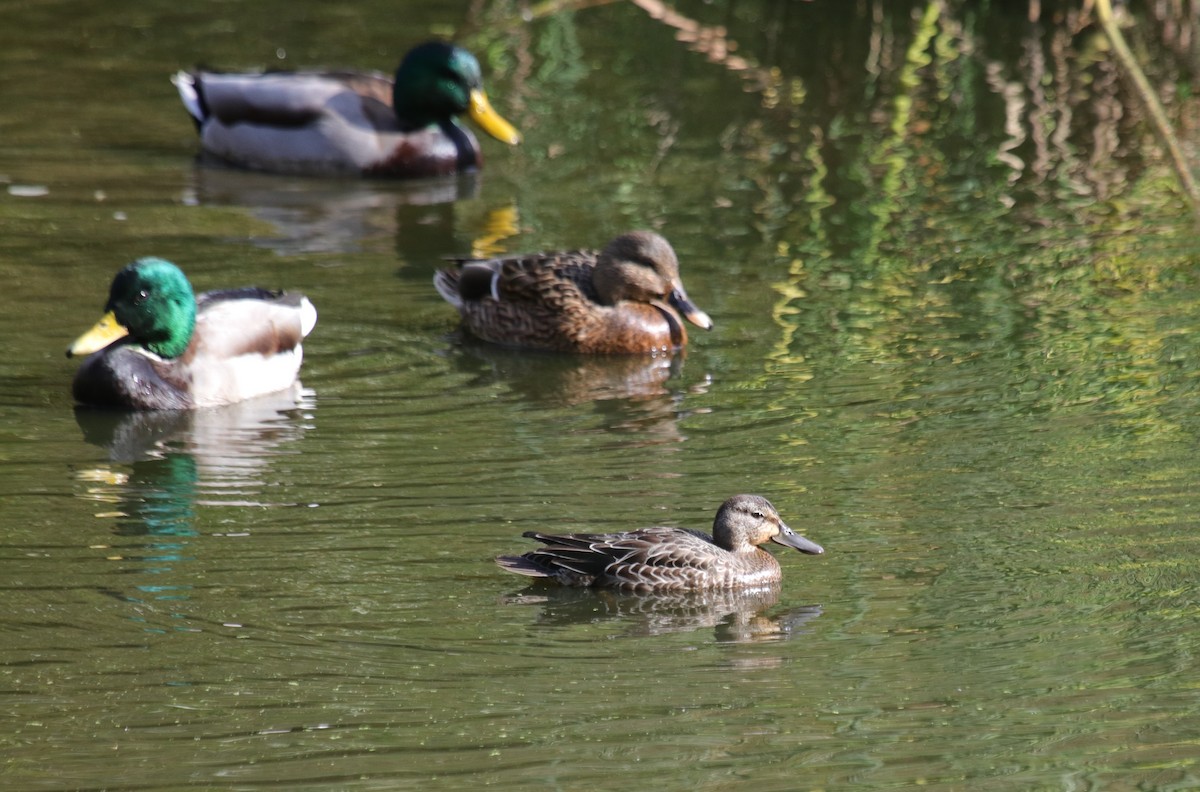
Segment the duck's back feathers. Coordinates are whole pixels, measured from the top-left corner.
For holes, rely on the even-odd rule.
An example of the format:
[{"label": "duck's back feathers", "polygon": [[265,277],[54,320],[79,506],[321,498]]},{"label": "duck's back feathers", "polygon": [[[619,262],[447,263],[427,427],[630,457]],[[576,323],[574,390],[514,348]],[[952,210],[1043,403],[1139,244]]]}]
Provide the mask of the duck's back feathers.
[{"label": "duck's back feathers", "polygon": [[435,285],[440,295],[461,312],[466,328],[478,338],[508,346],[556,351],[601,354],[626,354],[664,351],[684,345],[687,333],[669,308],[647,303],[624,302],[616,306],[602,304],[593,281],[597,253],[591,249],[486,260],[459,260],[458,269],[444,269],[435,274]]},{"label": "duck's back feathers", "polygon": [[311,124],[328,111],[330,102],[355,98],[363,105],[362,111],[387,129],[395,130],[399,128],[391,106],[392,81],[384,75],[373,72],[326,72],[308,71],[245,73],[197,72],[178,72],[172,79],[188,112],[199,124],[215,121],[227,126],[246,123],[285,128]]},{"label": "duck's back feathers", "polygon": [[506,570],[532,577],[552,578],[568,586],[598,586],[631,591],[665,591],[727,586],[735,584],[720,567],[724,559],[708,535],[697,531],[670,527],[652,527],[624,533],[555,535],[527,531],[523,536],[542,542],[544,546],[519,556],[500,556],[496,562]]},{"label": "duck's back feathers", "polygon": [[435,277],[435,285],[443,298],[457,307],[487,299],[529,306],[541,306],[550,311],[573,311],[579,302],[600,305],[592,280],[596,262],[594,251],[571,251],[558,253],[539,253],[521,256],[491,259],[452,258],[458,268],[439,270]]},{"label": "duck's back feathers", "polygon": [[[411,166],[411,176],[453,173],[461,157],[457,140],[451,140],[436,127],[408,132],[401,129],[391,104],[391,80],[379,73],[293,72],[233,74],[198,72],[174,79],[186,108],[196,122],[206,151],[229,163],[251,169],[300,174],[324,175],[386,172],[401,155]],[[462,139],[474,155],[479,145],[465,131]]]},{"label": "duck's back feathers", "polygon": [[[511,284],[504,280],[512,269],[506,260],[466,263],[461,269],[440,271],[435,278],[435,286],[441,295],[461,313],[465,327],[480,339],[507,346],[558,351],[579,351],[579,333],[591,325],[581,292],[569,282],[551,282],[547,277],[541,285],[523,278]],[[604,306],[594,305],[597,311]]]},{"label": "duck's back feathers", "polygon": [[291,292],[280,292],[250,287],[202,293],[197,298],[197,334],[200,338],[197,353],[224,357],[254,354],[268,356],[289,352],[297,348],[316,324],[316,310],[304,295]]},{"label": "duck's back feathers", "polygon": [[496,299],[540,303],[558,309],[569,309],[570,305],[580,300],[600,305],[593,279],[595,273],[597,252],[593,250],[577,250],[558,253],[544,253],[503,259],[484,263],[497,273],[492,291]]}]

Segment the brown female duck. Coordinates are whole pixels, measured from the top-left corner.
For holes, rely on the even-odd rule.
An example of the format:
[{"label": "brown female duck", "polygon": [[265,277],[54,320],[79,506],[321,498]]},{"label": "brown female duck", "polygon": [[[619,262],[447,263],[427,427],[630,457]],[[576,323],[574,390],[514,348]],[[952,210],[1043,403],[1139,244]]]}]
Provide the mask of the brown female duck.
[{"label": "brown female duck", "polygon": [[677,257],[665,238],[650,231],[636,231],[615,238],[600,252],[585,250],[536,254],[484,260],[460,260],[458,268],[441,270],[434,277],[435,286],[443,298],[460,311],[465,327],[476,337],[503,345],[555,351],[596,354],[661,354],[684,347],[688,338],[680,315],[701,328],[712,329],[712,320],[689,300],[679,275]]},{"label": "brown female duck", "polygon": [[724,502],[715,517],[712,536],[694,530],[666,527],[653,527],[623,533],[551,535],[533,531],[522,534],[546,545],[519,556],[499,556],[496,564],[511,572],[537,578],[549,578],[567,586],[612,588],[632,593],[670,592],[705,589],[727,589],[777,584],[781,578],[781,568],[775,557],[758,546],[770,540],[808,554],[822,554],[824,548],[794,532],[785,524],[769,501],[757,495],[737,495]]},{"label": "brown female duck", "polygon": [[178,72],[172,79],[198,130],[204,150],[227,163],[254,170],[301,175],[356,175],[398,177],[428,177],[477,168],[483,160],[476,138],[454,118],[465,113],[487,133],[509,145],[520,142],[520,134],[492,108],[482,88],[480,67],[475,57],[460,47],[436,41],[419,45],[406,54],[393,79],[374,72],[282,72],[254,73]]}]

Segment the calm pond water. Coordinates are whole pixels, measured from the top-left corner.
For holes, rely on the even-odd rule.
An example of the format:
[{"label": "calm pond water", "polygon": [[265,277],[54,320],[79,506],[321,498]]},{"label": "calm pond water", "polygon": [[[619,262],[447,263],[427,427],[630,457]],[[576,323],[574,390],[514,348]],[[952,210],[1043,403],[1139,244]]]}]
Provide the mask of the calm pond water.
[{"label": "calm pond water", "polygon": [[[1033,24],[1026,3],[679,1],[664,18],[656,2],[192,2],[0,3],[0,269],[4,284],[0,378],[1,787],[12,790],[505,789],[1186,789],[1200,787],[1197,561],[1200,417],[1200,284],[1194,222],[1097,33],[1069,2],[1047,2]],[[480,54],[493,103],[526,133],[518,150],[484,140],[488,168],[476,177],[417,184],[301,180],[197,168],[195,136],[166,76],[197,61],[221,67],[328,65],[391,69],[404,48],[431,35],[455,36]],[[72,408],[65,345],[98,317],[112,273],[132,257],[171,257],[203,288],[253,283],[305,290],[320,311],[298,392],[190,416],[119,416]],[[676,245],[690,296],[716,320],[677,361],[589,360],[505,352],[464,342],[429,280],[443,255],[597,245],[632,227],[656,227]],[[706,528],[723,498],[758,491],[828,553],[818,558],[779,552],[785,579],[778,597],[639,598],[530,588],[491,561],[526,546],[525,529],[610,531],[658,523]],[[1195,140],[1194,24],[1136,2],[1130,35],[1187,146]]]}]

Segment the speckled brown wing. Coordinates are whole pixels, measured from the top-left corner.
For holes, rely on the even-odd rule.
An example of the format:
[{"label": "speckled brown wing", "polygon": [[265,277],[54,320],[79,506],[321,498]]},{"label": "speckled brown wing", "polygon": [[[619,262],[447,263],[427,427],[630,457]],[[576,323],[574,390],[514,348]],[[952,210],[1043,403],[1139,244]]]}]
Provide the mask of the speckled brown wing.
[{"label": "speckled brown wing", "polygon": [[683,529],[664,527],[653,527],[625,533],[560,535],[526,532],[524,536],[543,542],[546,546],[525,554],[521,557],[567,585],[595,585],[633,592],[685,590],[711,584],[712,570],[721,551],[704,534]]},{"label": "speckled brown wing", "polygon": [[686,345],[687,335],[675,310],[662,301],[622,299],[612,304],[601,302],[595,282],[599,253],[590,249],[482,260],[459,260],[460,268],[440,270],[433,280],[441,296],[458,309],[469,332],[480,339],[508,346],[575,353],[612,355],[635,354],[667,354]]},{"label": "speckled brown wing", "polygon": [[627,537],[627,533],[607,534],[578,534],[556,535],[531,531],[523,533],[524,537],[542,542],[545,546],[524,554],[525,558],[555,572],[564,571],[591,578],[602,576],[609,565],[627,551],[621,550],[615,556],[612,550],[614,544]]},{"label": "speckled brown wing", "polygon": [[714,576],[722,551],[709,540],[696,532],[677,528],[651,528],[633,532],[610,546],[614,560],[606,568],[604,585],[632,592],[688,590],[718,583]]},{"label": "speckled brown wing", "polygon": [[602,308],[597,301],[591,279],[596,254],[591,251],[573,251],[564,253],[545,254],[463,263],[459,272],[458,289],[462,299],[459,307],[465,324],[472,334],[487,341],[512,346],[561,351],[579,351],[579,337],[594,323],[594,313]]},{"label": "speckled brown wing", "polygon": [[555,253],[542,253],[499,260],[500,275],[497,285],[500,298],[504,300],[533,303],[554,307],[562,307],[581,302],[599,304],[593,282],[597,253],[591,249]]},{"label": "speckled brown wing", "polygon": [[625,301],[615,307],[603,304],[599,298],[594,281],[598,252],[592,249],[552,254],[543,254],[503,261],[499,284],[501,300],[530,306],[527,318],[536,320],[531,329],[541,331],[538,345],[542,348],[597,354],[662,353],[685,345],[687,336],[679,319],[666,305]]}]

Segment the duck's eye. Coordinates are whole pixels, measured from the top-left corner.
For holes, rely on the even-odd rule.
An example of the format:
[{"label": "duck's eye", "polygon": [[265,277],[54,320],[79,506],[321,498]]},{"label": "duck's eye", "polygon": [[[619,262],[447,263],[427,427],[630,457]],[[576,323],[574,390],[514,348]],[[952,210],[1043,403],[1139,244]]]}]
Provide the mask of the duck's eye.
[{"label": "duck's eye", "polygon": [[146,289],[142,289],[137,294],[134,299],[134,304],[140,304],[147,299],[149,295],[149,291]]},{"label": "duck's eye", "polygon": [[758,511],[752,512],[752,517],[756,519],[761,520],[765,518],[765,516],[762,512]]}]

